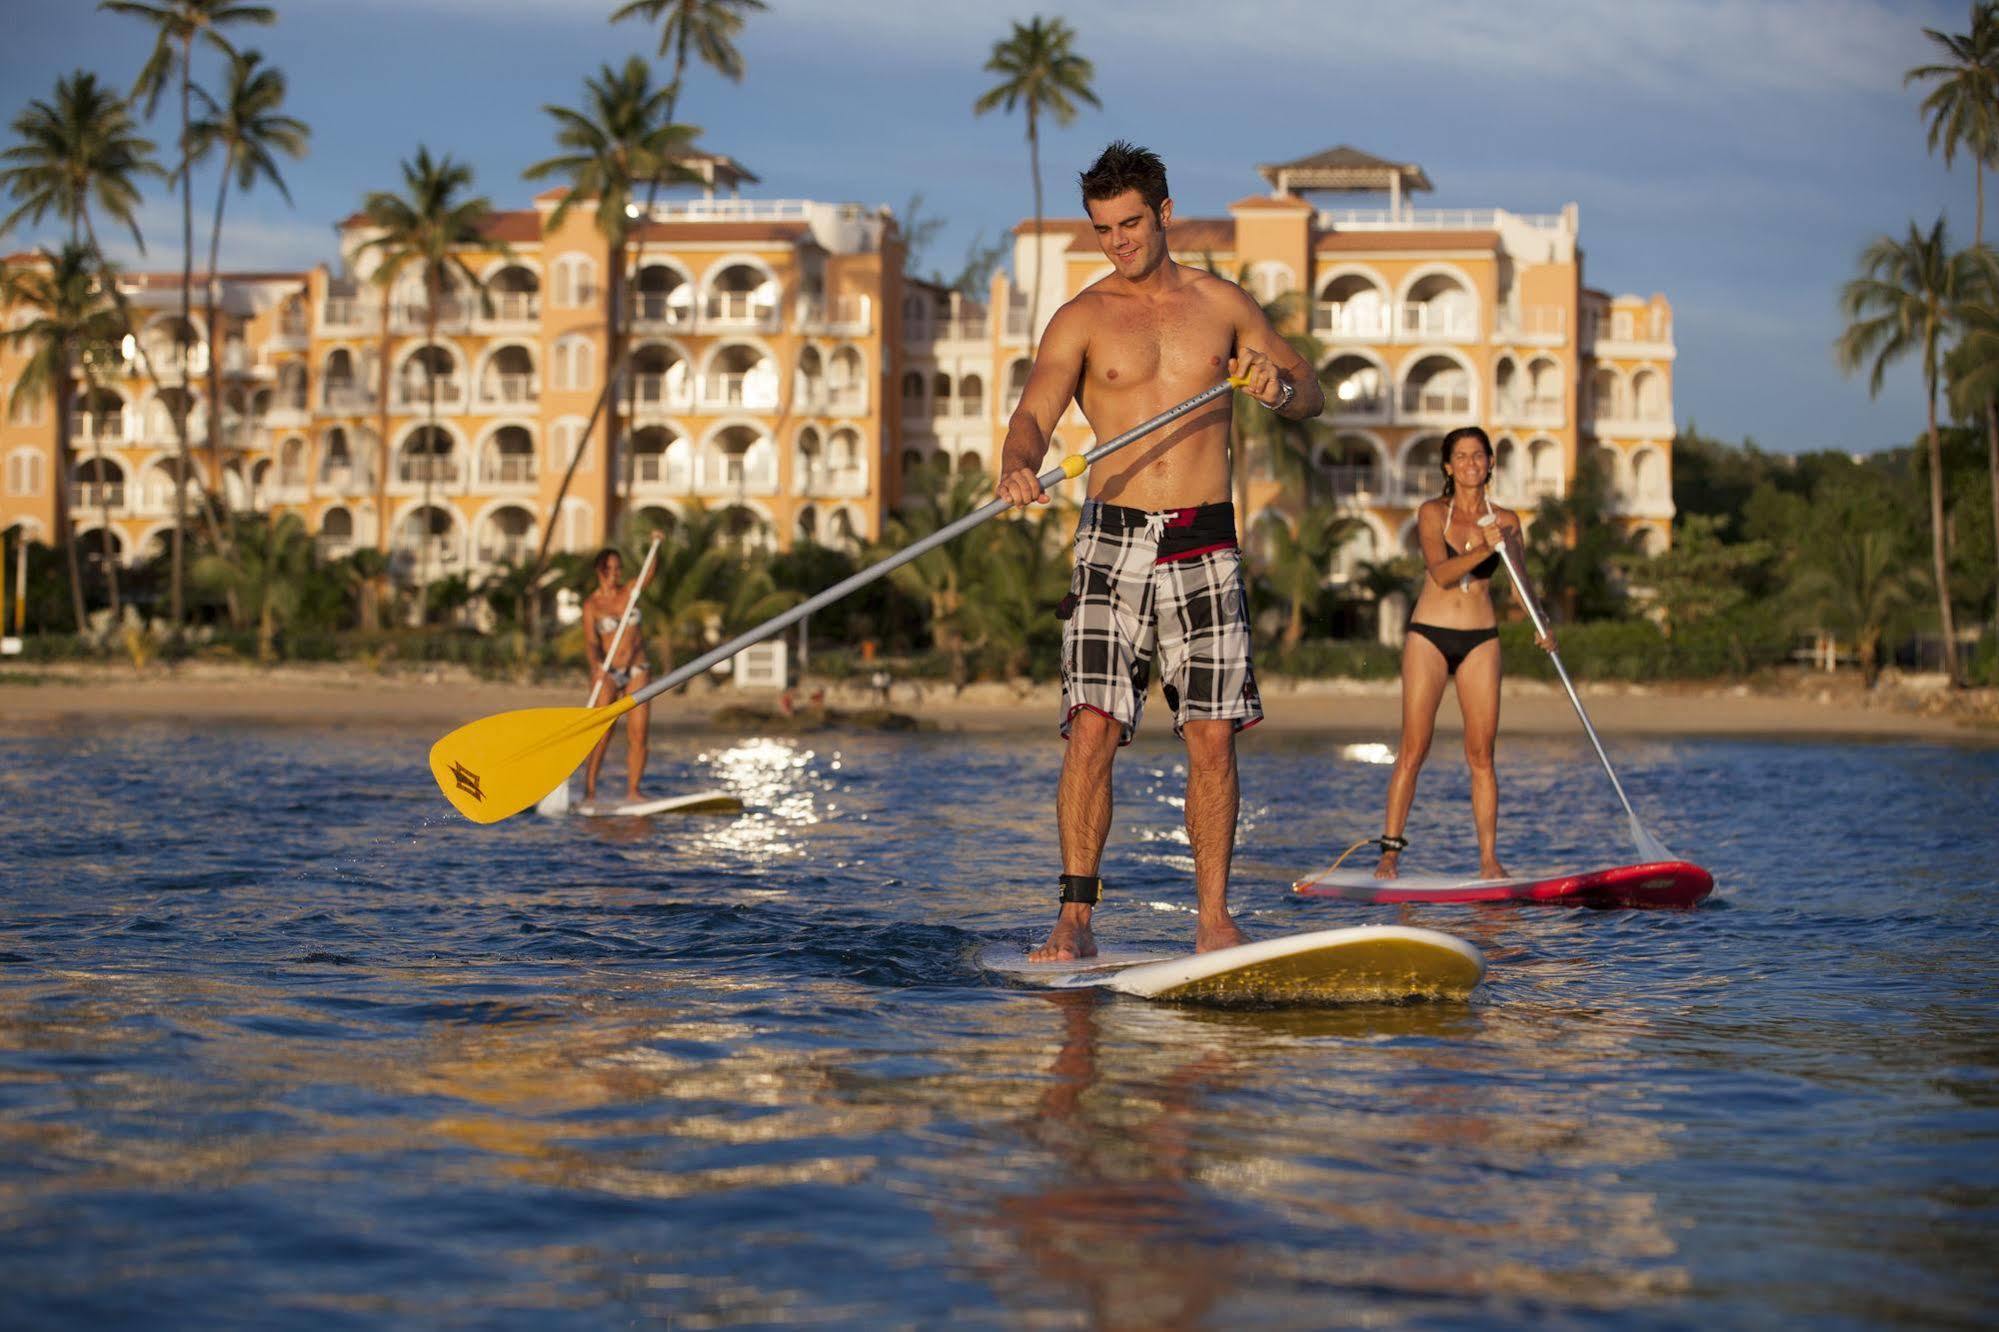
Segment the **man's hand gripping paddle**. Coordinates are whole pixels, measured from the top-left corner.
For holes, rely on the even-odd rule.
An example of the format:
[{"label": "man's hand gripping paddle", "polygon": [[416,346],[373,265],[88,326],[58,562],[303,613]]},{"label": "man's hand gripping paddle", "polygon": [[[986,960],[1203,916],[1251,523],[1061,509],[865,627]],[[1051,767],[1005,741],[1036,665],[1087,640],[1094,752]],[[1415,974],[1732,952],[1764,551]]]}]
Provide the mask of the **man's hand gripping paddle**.
[{"label": "man's hand gripping paddle", "polygon": [[[535,708],[498,714],[463,725],[438,741],[430,751],[429,766],[444,795],[461,814],[481,824],[498,822],[530,806],[566,780],[618,718],[641,703],[692,678],[1011,508],[1007,500],[997,499],[678,668],[657,681],[603,708]],[[1091,464],[1241,386],[1238,380],[1227,380],[1208,389],[1083,454],[1071,455],[1037,478],[1043,489],[1083,473]]]}]

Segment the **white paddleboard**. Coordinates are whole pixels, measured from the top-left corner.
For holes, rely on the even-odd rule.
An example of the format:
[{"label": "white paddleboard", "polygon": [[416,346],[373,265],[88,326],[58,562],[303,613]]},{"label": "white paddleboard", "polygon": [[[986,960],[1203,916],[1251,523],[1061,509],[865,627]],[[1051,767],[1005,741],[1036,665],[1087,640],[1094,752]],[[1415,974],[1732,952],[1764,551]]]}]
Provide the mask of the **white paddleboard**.
[{"label": "white paddleboard", "polygon": [[1175,954],[1112,949],[1077,961],[1030,962],[1018,945],[993,945],[979,954],[982,967],[1034,984],[1056,988],[1099,987],[1150,999],[1225,1004],[1321,1004],[1467,998],[1486,970],[1481,953],[1471,944],[1438,931],[1392,925],[1374,925],[1287,935],[1205,953]]},{"label": "white paddleboard", "polygon": [[662,814],[729,814],[743,812],[743,803],[738,797],[724,792],[711,791],[630,803],[597,800],[574,803],[570,812],[583,817],[640,817]]}]

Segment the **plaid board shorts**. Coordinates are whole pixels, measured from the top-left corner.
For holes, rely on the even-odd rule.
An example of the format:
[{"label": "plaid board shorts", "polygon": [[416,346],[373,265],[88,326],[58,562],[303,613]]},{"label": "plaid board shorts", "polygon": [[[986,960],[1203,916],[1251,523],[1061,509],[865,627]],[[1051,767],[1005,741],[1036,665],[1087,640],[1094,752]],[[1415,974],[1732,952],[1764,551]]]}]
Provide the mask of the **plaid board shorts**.
[{"label": "plaid board shorts", "polygon": [[[1120,724],[1122,745],[1130,743],[1140,721],[1155,655],[1159,660],[1163,694],[1173,712],[1176,737],[1189,720],[1231,720],[1239,731],[1263,718],[1250,657],[1250,628],[1230,505],[1156,512],[1086,501],[1077,529],[1070,594],[1064,601],[1062,734],[1067,737],[1074,714],[1086,708]],[[1212,529],[1216,517],[1226,522],[1226,539],[1192,546],[1172,528]]]}]

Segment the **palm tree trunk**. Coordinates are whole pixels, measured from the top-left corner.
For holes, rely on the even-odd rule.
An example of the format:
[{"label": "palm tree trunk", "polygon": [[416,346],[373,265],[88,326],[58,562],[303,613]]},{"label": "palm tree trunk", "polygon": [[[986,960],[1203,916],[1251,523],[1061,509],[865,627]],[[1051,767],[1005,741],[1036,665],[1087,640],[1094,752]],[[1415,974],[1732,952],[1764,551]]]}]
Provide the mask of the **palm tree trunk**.
[{"label": "palm tree trunk", "polygon": [[222,463],[220,457],[221,420],[222,416],[221,369],[216,332],[219,289],[219,247],[229,175],[225,160],[212,227],[205,299],[205,318],[210,349],[208,375],[210,411],[207,434],[207,448],[210,470],[223,494],[223,508],[227,510],[226,487],[222,487]]},{"label": "palm tree trunk", "polygon": [[[100,506],[100,545],[106,576],[110,611],[114,622],[123,618],[116,559],[112,544],[112,526],[107,486],[103,483],[107,468],[101,440],[93,429],[93,455],[98,464],[98,495]],[[86,371],[85,379],[86,387],[96,387]]]},{"label": "palm tree trunk", "polygon": [[[624,440],[616,398],[616,389],[620,374],[626,372],[623,355],[620,305],[625,288],[624,273],[625,250],[621,240],[614,237],[608,244],[609,273],[606,316],[606,380],[604,388],[607,403],[606,434],[608,449],[605,471],[604,540],[607,545],[615,541],[619,525],[620,493],[628,500],[635,480],[635,458],[628,441]],[[622,468],[618,466],[620,442],[625,444]]]},{"label": "palm tree trunk", "polygon": [[180,159],[183,214],[183,271],[180,324],[176,332],[181,355],[181,392],[177,397],[173,413],[181,462],[176,479],[176,500],[171,552],[170,597],[170,619],[175,636],[180,633],[185,617],[185,515],[187,478],[192,468],[186,416],[191,400],[188,360],[190,347],[192,236],[191,162],[189,158],[189,142],[192,33],[183,39],[180,96],[181,108]]},{"label": "palm tree trunk", "polygon": [[1973,155],[1975,177],[1976,201],[1974,240],[1974,246],[1982,246],[1982,235],[1985,203],[1983,185],[1983,158]]},{"label": "palm tree trunk", "polygon": [[[391,465],[390,424],[390,368],[392,352],[391,325],[391,287],[384,283],[381,301],[377,377],[377,455],[374,459],[376,549],[384,558],[380,573],[370,574],[368,581],[379,597],[388,575],[388,541],[390,525],[387,475]],[[364,610],[364,628],[371,631],[379,628],[379,603],[372,624]]]},{"label": "palm tree trunk", "polygon": [[[76,633],[83,634],[86,622],[80,569],[72,527],[70,508],[70,491],[72,472],[70,457],[70,412],[74,394],[66,370],[57,377],[55,393],[56,422],[55,535],[65,554],[73,618]],[[23,528],[22,559],[26,559],[25,528]]]},{"label": "palm tree trunk", "polygon": [[1934,371],[1929,374],[1928,413],[1928,442],[1930,469],[1930,505],[1933,542],[1933,566],[1938,594],[1941,633],[1943,638],[1943,663],[1950,684],[1955,687],[1960,681],[1948,577],[1947,542],[1945,524],[1943,465],[1936,415],[1936,388]]},{"label": "palm tree trunk", "polygon": [[[1986,410],[1988,433],[1988,466],[1994,522],[1995,570],[1995,583],[1999,583],[1999,399],[1988,399]],[[1995,641],[1999,641],[1999,586],[1995,586],[1994,620]]]},{"label": "palm tree trunk", "polygon": [[1038,154],[1038,130],[1034,101],[1030,98],[1027,103],[1027,113],[1035,218],[1034,247],[1034,278],[1030,293],[1027,339],[1028,358],[1031,364],[1035,356],[1038,327],[1038,305],[1042,279],[1042,258],[1044,249],[1042,233],[1043,217],[1043,196]]}]

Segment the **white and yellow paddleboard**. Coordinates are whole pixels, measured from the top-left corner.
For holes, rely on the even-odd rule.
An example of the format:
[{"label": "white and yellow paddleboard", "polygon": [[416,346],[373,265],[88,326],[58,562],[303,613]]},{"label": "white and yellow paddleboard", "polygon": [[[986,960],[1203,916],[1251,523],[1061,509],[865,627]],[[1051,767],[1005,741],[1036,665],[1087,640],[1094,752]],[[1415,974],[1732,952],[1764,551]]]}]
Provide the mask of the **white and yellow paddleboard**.
[{"label": "white and yellow paddleboard", "polygon": [[1173,954],[1114,949],[1077,961],[1030,962],[1018,945],[993,945],[979,954],[983,967],[1034,984],[1056,988],[1099,987],[1150,999],[1211,1004],[1306,1005],[1468,998],[1486,971],[1480,951],[1468,942],[1438,931],[1391,925],[1373,925],[1287,935],[1205,953]]},{"label": "white and yellow paddleboard", "polygon": [[732,814],[742,812],[744,806],[739,798],[726,792],[710,791],[679,796],[633,802],[595,800],[573,804],[570,813],[585,817],[640,817],[664,814]]}]

